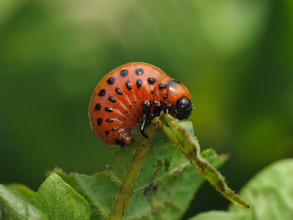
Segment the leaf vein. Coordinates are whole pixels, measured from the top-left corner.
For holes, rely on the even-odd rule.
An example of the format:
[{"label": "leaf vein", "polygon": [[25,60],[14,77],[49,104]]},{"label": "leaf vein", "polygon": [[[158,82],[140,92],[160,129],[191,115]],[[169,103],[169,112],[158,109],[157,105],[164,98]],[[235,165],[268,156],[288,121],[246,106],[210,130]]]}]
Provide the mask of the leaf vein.
[{"label": "leaf vein", "polygon": [[107,172],[105,173],[110,177],[113,182],[114,182],[119,186],[123,185],[122,184],[122,182],[119,177],[118,177],[110,170]]},{"label": "leaf vein", "polygon": [[[164,179],[170,176],[172,176],[179,172],[180,172],[184,169],[189,165],[191,164],[188,162],[186,162],[182,164],[178,167],[177,167],[161,176],[155,178],[152,182],[156,183],[163,180]],[[148,187],[150,183],[148,183],[135,189],[134,192],[135,193],[139,192],[143,190]]]}]

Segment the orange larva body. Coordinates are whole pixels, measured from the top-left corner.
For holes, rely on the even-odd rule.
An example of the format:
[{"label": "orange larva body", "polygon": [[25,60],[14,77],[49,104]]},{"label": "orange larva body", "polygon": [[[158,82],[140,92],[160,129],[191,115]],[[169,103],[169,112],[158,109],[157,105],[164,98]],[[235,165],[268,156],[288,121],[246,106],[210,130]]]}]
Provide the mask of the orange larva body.
[{"label": "orange larva body", "polygon": [[[110,145],[128,145],[131,141],[132,128],[140,121],[145,113],[145,102],[148,101],[152,104],[149,107],[149,112],[153,117],[154,110],[154,106],[159,103],[161,107],[160,111],[169,108],[171,114],[176,115],[176,102],[184,96],[190,101],[190,93],[184,85],[165,74],[161,69],[149,64],[140,62],[125,64],[109,72],[99,83],[96,87],[90,100],[89,113],[91,125],[95,134]],[[192,111],[189,108],[188,117]]]}]

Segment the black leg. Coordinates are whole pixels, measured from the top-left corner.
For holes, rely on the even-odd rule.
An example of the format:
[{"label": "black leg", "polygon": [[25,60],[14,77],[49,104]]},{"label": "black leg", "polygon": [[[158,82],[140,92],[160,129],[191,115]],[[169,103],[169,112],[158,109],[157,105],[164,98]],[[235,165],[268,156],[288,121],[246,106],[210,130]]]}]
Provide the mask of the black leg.
[{"label": "black leg", "polygon": [[159,116],[163,107],[161,102],[157,102],[157,101],[154,103],[152,104],[156,106],[153,107],[153,117],[155,117]]},{"label": "black leg", "polygon": [[148,100],[143,103],[143,112],[142,123],[140,127],[140,131],[142,135],[146,138],[148,138],[148,137],[145,133],[144,131],[145,127],[149,122],[149,118],[151,114],[150,114],[152,102]]},{"label": "black leg", "polygon": [[165,102],[166,106],[164,110],[165,113],[168,114],[170,113],[171,108],[171,104],[166,103]]},{"label": "black leg", "polygon": [[142,105],[143,105],[143,114],[147,116],[150,114],[152,103],[150,100],[145,101]]},{"label": "black leg", "polygon": [[146,117],[143,117],[143,120],[140,127],[140,131],[142,135],[146,138],[148,138],[148,137],[144,131],[146,124]]}]

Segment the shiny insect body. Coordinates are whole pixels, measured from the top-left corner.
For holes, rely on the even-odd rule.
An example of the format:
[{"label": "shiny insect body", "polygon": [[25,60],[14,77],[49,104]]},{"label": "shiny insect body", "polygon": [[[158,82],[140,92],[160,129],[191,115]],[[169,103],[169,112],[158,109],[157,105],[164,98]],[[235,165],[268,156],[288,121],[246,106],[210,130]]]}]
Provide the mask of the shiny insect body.
[{"label": "shiny insect body", "polygon": [[141,122],[140,129],[143,136],[148,137],[143,130],[151,121],[155,117],[159,116],[161,112],[169,113],[180,120],[188,118],[192,111],[191,97],[187,88],[181,83],[168,76],[160,69],[150,64],[139,62],[135,62],[122,65],[108,73],[98,84],[94,90],[90,101],[89,110],[90,121],[94,133],[110,145],[118,145],[123,146],[132,143],[132,129],[137,123]]}]

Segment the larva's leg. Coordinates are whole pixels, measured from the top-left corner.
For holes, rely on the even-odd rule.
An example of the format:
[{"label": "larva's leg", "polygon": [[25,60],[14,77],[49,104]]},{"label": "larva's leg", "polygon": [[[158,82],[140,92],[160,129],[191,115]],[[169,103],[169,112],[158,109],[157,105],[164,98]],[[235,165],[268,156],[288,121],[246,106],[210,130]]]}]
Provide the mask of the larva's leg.
[{"label": "larva's leg", "polygon": [[164,112],[167,114],[169,114],[171,109],[171,104],[165,103],[166,107],[164,108]]},{"label": "larva's leg", "polygon": [[154,101],[153,104],[154,108],[153,106],[153,115],[154,117],[158,117],[159,116],[161,112],[163,107],[162,102],[158,101]]},{"label": "larva's leg", "polygon": [[148,123],[150,115],[152,103],[150,100],[145,101],[142,105],[143,105],[143,108],[142,123],[140,127],[140,131],[142,135],[146,138],[148,138],[148,137],[145,133],[144,131],[145,127]]},{"label": "larva's leg", "polygon": [[146,120],[143,116],[143,120],[140,127],[140,131],[142,135],[146,138],[148,138],[148,137],[144,131],[146,124]]}]

